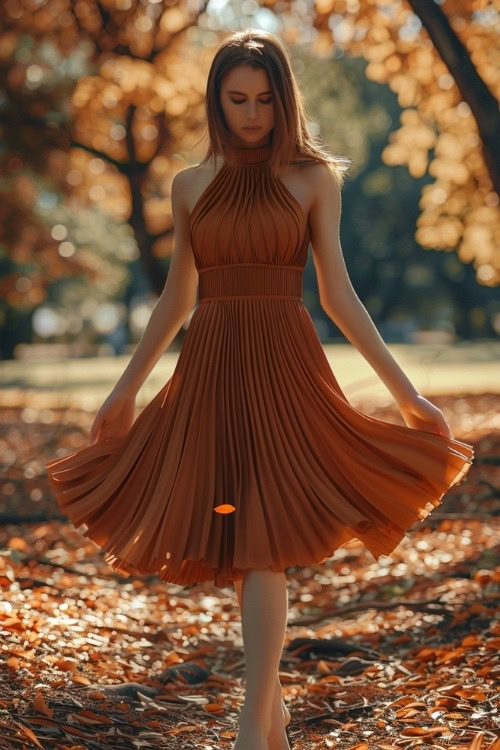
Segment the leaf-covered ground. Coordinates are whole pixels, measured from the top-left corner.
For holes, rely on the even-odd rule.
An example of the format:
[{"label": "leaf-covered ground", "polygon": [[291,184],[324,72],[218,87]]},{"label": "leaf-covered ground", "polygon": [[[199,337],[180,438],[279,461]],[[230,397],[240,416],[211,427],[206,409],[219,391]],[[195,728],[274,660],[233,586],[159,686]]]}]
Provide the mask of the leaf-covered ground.
[{"label": "leaf-covered ground", "polygon": [[[245,687],[243,649],[238,605],[234,589],[218,589],[207,583],[185,588],[163,583],[154,577],[120,578],[104,563],[97,547],[67,524],[49,493],[43,461],[86,444],[93,415],[85,411],[4,404],[0,413],[2,472],[0,515],[0,638],[0,749],[55,748],[59,750],[153,748],[218,750],[233,747]],[[468,476],[423,523],[417,524],[390,557],[378,564],[359,541],[343,548],[323,565],[288,569],[289,623],[280,669],[284,697],[292,716],[290,727],[294,748],[405,748],[417,745],[434,748],[489,748],[499,750],[500,601],[500,464],[499,395],[483,395],[431,398],[444,413],[455,437],[474,444],[476,457]],[[376,409],[360,402],[356,406],[378,418],[403,423],[394,406]]]}]

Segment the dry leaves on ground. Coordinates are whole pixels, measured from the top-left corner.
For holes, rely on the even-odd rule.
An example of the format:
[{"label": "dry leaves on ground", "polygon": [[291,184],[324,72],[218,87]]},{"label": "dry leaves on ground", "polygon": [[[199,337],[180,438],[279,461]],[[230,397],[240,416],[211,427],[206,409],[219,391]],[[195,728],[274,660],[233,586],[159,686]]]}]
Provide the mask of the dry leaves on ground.
[{"label": "dry leaves on ground", "polygon": [[[1,494],[0,562],[2,659],[0,665],[0,750],[54,748],[58,750],[160,748],[175,750],[232,748],[244,694],[244,663],[239,612],[234,589],[218,589],[207,583],[185,588],[162,583],[154,577],[120,578],[103,562],[96,545],[80,536],[62,517],[48,490],[42,463],[59,450],[65,452],[86,444],[92,415],[76,410],[71,413],[25,407],[3,408],[0,441],[4,466]],[[288,569],[289,625],[280,670],[284,698],[293,716],[290,728],[295,750],[310,748],[394,748],[399,747],[464,748],[500,750],[498,709],[500,664],[499,463],[500,435],[492,428],[500,399],[494,395],[432,398],[443,411],[456,437],[475,444],[476,460],[468,476],[424,522],[417,524],[390,557],[378,564],[359,541],[340,549],[325,565]],[[391,407],[374,410],[366,403],[361,409],[380,418],[401,422]]]}]

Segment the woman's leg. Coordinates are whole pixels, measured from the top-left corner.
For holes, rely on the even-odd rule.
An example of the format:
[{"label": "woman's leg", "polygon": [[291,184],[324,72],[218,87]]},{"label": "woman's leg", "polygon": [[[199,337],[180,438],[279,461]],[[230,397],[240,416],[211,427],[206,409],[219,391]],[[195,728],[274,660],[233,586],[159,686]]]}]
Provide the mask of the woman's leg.
[{"label": "woman's leg", "polygon": [[[284,719],[284,724],[287,725],[291,721],[290,713],[282,698],[282,687],[279,678],[278,672],[277,671],[276,678],[275,692],[273,696],[273,706],[279,701],[281,704],[281,708]],[[242,588],[243,580],[234,581],[235,589],[241,612],[242,604]],[[287,612],[288,610],[288,600],[287,602]]]},{"label": "woman's leg", "polygon": [[233,750],[267,750],[269,743],[268,737],[272,729],[272,711],[276,689],[277,675],[286,629],[287,618],[288,596],[285,573],[268,570],[245,570],[241,590],[242,633],[243,637],[246,668],[246,687],[245,700],[240,716],[240,724],[238,738]]}]

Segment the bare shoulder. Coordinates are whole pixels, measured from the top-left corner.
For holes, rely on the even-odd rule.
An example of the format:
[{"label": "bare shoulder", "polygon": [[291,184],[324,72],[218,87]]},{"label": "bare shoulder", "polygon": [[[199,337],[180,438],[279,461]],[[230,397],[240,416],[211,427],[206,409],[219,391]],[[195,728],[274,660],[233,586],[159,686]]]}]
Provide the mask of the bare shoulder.
[{"label": "bare shoulder", "polygon": [[331,204],[333,194],[338,187],[337,179],[328,165],[323,162],[311,159],[295,160],[290,166],[285,178],[285,186],[289,188],[303,207],[307,215],[311,216],[313,210],[322,199]]},{"label": "bare shoulder", "polygon": [[328,214],[337,218],[341,211],[341,187],[337,176],[329,164],[322,162],[317,162],[307,168],[307,181],[312,196],[311,207],[311,219],[313,223],[318,217]]},{"label": "bare shoulder", "polygon": [[176,199],[179,205],[186,205],[186,199],[192,186],[193,174],[200,168],[196,165],[194,166],[190,166],[183,169],[176,173],[172,182],[172,197]]},{"label": "bare shoulder", "polygon": [[[199,164],[187,167],[176,174],[172,186],[172,192],[176,189],[183,206],[189,215],[201,194],[209,184],[217,172],[220,165],[217,160],[215,168],[207,164],[203,165]],[[174,189],[174,182],[176,182],[176,186]]]},{"label": "bare shoulder", "polygon": [[180,192],[187,187],[189,183],[191,173],[197,168],[197,165],[193,166],[189,166],[182,169],[176,173],[173,179],[173,183]]},{"label": "bare shoulder", "polygon": [[330,198],[335,194],[340,193],[340,186],[337,178],[331,167],[326,162],[314,162],[307,165],[303,172],[314,190],[317,196],[325,195]]}]

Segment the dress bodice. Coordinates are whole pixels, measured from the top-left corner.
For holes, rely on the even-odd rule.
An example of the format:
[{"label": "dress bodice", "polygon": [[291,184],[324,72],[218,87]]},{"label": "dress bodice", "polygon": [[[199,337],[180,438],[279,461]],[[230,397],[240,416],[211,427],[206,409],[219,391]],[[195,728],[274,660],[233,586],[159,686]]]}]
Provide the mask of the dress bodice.
[{"label": "dress bodice", "polygon": [[279,177],[273,174],[270,167],[272,144],[258,147],[228,146],[226,159],[194,206],[190,219],[191,243],[198,270],[209,267],[232,264],[271,264],[279,266],[305,266],[310,238],[308,219],[299,202],[285,186]]}]

